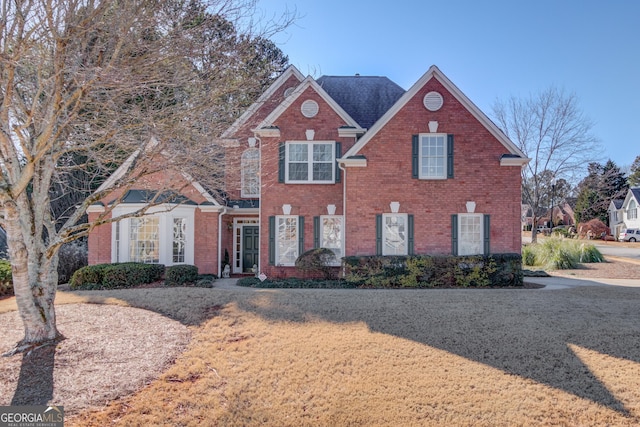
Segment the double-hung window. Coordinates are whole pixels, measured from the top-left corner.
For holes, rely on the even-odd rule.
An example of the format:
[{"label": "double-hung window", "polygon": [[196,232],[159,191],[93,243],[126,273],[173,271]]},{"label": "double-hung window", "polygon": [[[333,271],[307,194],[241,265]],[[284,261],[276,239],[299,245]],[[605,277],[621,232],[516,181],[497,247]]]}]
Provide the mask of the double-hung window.
[{"label": "double-hung window", "polygon": [[382,217],[382,255],[408,255],[408,229],[407,214],[383,214]]},{"label": "double-hung window", "polygon": [[422,134],[420,137],[419,150],[420,170],[420,174],[419,178],[424,179],[446,179],[446,159],[447,155],[446,146],[446,135],[442,134]]},{"label": "double-hung window", "polygon": [[241,197],[259,197],[260,193],[260,178],[259,173],[260,153],[257,148],[251,148],[243,152],[241,159]]},{"label": "double-hung window", "polygon": [[159,217],[150,217],[132,218],[130,221],[130,243],[129,247],[130,251],[129,259],[134,262],[151,263],[159,263]]},{"label": "double-hung window", "polygon": [[275,261],[276,265],[291,266],[295,265],[295,261],[299,255],[299,216],[286,215],[288,216],[276,216],[276,246]]},{"label": "double-hung window", "polygon": [[331,183],[335,182],[335,161],[336,155],[334,142],[287,142],[286,146],[285,163],[286,167],[285,174],[287,183]]},{"label": "double-hung window", "polygon": [[472,255],[483,254],[484,250],[483,223],[483,214],[459,214],[458,235],[459,240],[458,245],[458,255]]},{"label": "double-hung window", "polygon": [[454,135],[450,134],[426,133],[422,134],[413,135],[412,140],[412,176],[415,179],[432,180],[450,179],[454,177],[453,171]]},{"label": "double-hung window", "polygon": [[628,207],[627,216],[628,219],[637,219],[638,217],[637,208],[636,204],[634,200],[631,200]]},{"label": "double-hung window", "polygon": [[320,247],[327,248],[333,251],[336,257],[336,264],[340,264],[341,259],[344,255],[343,250],[343,216],[332,215],[330,216],[320,216]]}]

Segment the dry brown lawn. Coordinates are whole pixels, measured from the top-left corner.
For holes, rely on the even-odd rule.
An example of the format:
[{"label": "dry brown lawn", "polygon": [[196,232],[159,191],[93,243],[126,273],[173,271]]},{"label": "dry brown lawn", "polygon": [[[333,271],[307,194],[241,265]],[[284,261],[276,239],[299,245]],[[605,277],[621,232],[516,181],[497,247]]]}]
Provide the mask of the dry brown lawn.
[{"label": "dry brown lawn", "polygon": [[[63,293],[58,296],[60,329],[67,337],[49,357],[55,360],[50,400],[73,414],[66,419],[68,426],[235,425],[309,426],[380,425],[530,426],[535,425],[584,426],[600,425],[625,426],[640,425],[640,288],[608,287],[587,287],[562,290],[271,290],[175,288]],[[148,353],[158,358],[162,373],[151,373],[135,380],[135,393],[130,387],[113,397],[100,397],[83,406],[60,397],[74,390],[88,401],[87,379],[57,381],[58,371],[84,369],[85,377],[107,369],[114,381],[132,375],[132,365],[125,362]],[[0,406],[11,400],[21,384],[8,383],[8,367],[19,365],[19,356],[0,360]],[[104,334],[105,329],[84,330],[87,317],[100,318],[100,324],[118,326],[100,342],[76,343],[88,332]],[[183,338],[165,345],[181,349],[187,328],[192,338],[182,353],[157,356],[153,352],[175,333]],[[0,301],[0,323],[4,330],[11,313],[12,299]],[[111,347],[124,347],[116,362],[104,352]],[[83,352],[84,359],[68,360],[70,348]],[[136,345],[124,344],[116,336],[129,333]],[[0,339],[0,345],[6,348],[16,337]],[[109,357],[107,368],[100,365]]]}]

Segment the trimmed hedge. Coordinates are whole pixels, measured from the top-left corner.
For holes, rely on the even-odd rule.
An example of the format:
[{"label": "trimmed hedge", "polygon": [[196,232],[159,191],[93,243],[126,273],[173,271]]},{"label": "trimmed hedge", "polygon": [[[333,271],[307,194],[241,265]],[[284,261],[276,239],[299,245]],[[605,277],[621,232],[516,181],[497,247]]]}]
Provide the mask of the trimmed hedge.
[{"label": "trimmed hedge", "polygon": [[523,286],[522,257],[518,254],[495,254],[487,256],[375,256],[347,257],[343,258],[343,264],[345,268],[345,280],[359,287],[384,288],[395,288],[400,287],[411,288],[454,287],[504,287]]},{"label": "trimmed hedge", "polygon": [[101,264],[82,267],[74,273],[69,284],[72,289],[107,289],[128,288],[157,281],[163,277],[165,269],[165,265],[159,264],[129,263],[118,263],[114,264]]},{"label": "trimmed hedge", "polygon": [[198,272],[198,268],[193,265],[176,265],[174,266],[167,267],[165,274],[165,286],[182,286],[186,284],[194,284],[199,280]]}]

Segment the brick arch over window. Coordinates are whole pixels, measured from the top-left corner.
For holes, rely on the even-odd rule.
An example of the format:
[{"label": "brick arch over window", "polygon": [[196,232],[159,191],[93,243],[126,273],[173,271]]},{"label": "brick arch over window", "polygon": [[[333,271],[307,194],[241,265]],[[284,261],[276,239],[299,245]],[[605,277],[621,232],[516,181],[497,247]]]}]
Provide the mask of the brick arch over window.
[{"label": "brick arch over window", "polygon": [[242,153],[241,160],[241,197],[259,197],[260,193],[260,178],[259,174],[260,154],[259,150],[256,148],[249,148]]}]

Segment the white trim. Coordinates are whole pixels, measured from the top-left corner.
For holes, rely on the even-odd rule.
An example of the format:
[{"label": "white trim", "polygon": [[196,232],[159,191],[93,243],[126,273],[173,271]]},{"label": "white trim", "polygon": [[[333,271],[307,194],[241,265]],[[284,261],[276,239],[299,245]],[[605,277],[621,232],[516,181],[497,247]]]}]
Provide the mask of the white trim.
[{"label": "white trim", "polygon": [[265,128],[273,126],[275,122],[308,88],[313,89],[340,117],[344,121],[346,126],[354,127],[358,131],[365,132],[358,123],[339,105],[327,93],[310,75],[295,89],[295,91],[280,104],[259,124],[255,127],[254,132],[258,132]]},{"label": "white trim", "polygon": [[[159,263],[167,266],[183,264],[194,264],[195,210],[197,206],[191,205],[173,205],[165,204],[150,208],[149,213],[141,217],[157,217],[159,220],[159,234],[158,238],[159,246]],[[130,230],[131,218],[127,218],[112,223],[112,237],[111,252],[112,262],[127,262],[130,258]],[[186,218],[186,236],[185,261],[180,263],[173,263],[173,218]],[[121,215],[131,213],[139,209],[145,205],[142,204],[123,204],[114,208],[113,213],[114,218]],[[115,259],[116,254],[115,227],[120,226],[120,260]]]},{"label": "white trim", "polygon": [[[447,152],[447,139],[448,137],[446,133],[422,133],[418,135],[418,178],[421,180],[446,180],[448,175]],[[439,142],[439,139],[442,139],[442,156],[432,156],[423,154],[423,138],[436,138],[436,142]],[[428,175],[423,174],[423,162],[425,157],[429,158],[442,159],[442,173],[438,175]]]},{"label": "white trim", "polygon": [[516,157],[502,157],[500,160],[500,166],[504,166],[511,167],[515,166],[518,167],[523,167],[532,159],[526,157],[522,158]]},{"label": "white trim", "polygon": [[[256,226],[260,231],[260,220],[256,217],[238,217],[233,219],[232,238],[233,240],[231,260],[233,274],[242,274],[243,272],[242,258],[243,252],[243,228],[246,226]],[[239,241],[236,240],[236,236],[239,231],[240,237]],[[258,260],[260,257],[260,250],[258,247]]]},{"label": "white trim", "polygon": [[[408,255],[409,251],[408,243],[409,241],[409,236],[408,213],[382,213],[382,255],[385,256],[389,255],[390,256],[396,255],[401,256]],[[404,231],[403,229],[404,236],[403,243],[404,247],[404,251],[401,253],[390,253],[386,249],[386,238],[387,234],[386,221],[387,218],[392,218],[394,217],[403,218],[404,222]]]},{"label": "white trim", "polygon": [[347,138],[351,137],[355,138],[365,133],[367,129],[365,128],[342,127],[339,127],[338,130],[338,136],[342,138],[344,137]]},{"label": "white trim", "polygon": [[344,240],[345,232],[345,221],[343,215],[320,215],[320,225],[319,234],[320,246],[329,249],[334,249],[323,245],[324,227],[324,219],[340,219],[340,254],[336,256],[336,261],[332,265],[336,266],[340,266],[342,261],[341,260],[345,255],[345,238]]},{"label": "white trim", "polygon": [[279,138],[280,136],[280,129],[277,127],[266,127],[262,128],[259,128],[251,130],[257,135],[260,137],[272,137]]},{"label": "white trim", "polygon": [[269,87],[234,123],[221,135],[223,139],[228,138],[240,129],[240,127],[246,123],[249,119],[265,102],[269,98],[292,76],[295,76],[300,83],[304,80],[304,76],[300,72],[294,65],[290,65]]},{"label": "white trim", "polygon": [[[285,184],[335,184],[335,173],[336,145],[335,141],[285,141]],[[307,174],[307,180],[289,180],[290,152],[289,148],[294,144],[299,145],[308,145],[306,165],[308,165]],[[313,161],[313,145],[331,145],[331,161]],[[320,164],[329,164],[331,167],[331,178],[327,180],[313,180],[313,165],[317,163]],[[302,161],[292,162],[295,163],[302,163]]]},{"label": "white trim", "polygon": [[367,165],[367,159],[362,157],[363,158],[349,158],[341,157],[343,158],[337,159],[338,163],[344,166],[345,167],[366,167]]},{"label": "white trim", "polygon": [[[456,254],[460,256],[475,255],[480,255],[484,254],[484,214],[480,213],[458,213],[458,254]],[[462,223],[463,218],[477,218],[479,222],[479,242],[477,242],[479,248],[479,252],[469,253],[462,253],[461,249],[462,249],[464,245],[462,229]]]},{"label": "white trim", "polygon": [[86,210],[87,213],[100,213],[105,212],[106,209],[105,209],[104,205],[100,204],[92,204],[94,205],[90,205]]},{"label": "white trim", "polygon": [[[295,266],[295,260],[300,255],[298,245],[300,233],[300,225],[299,216],[295,215],[276,215],[275,218],[275,266]],[[280,255],[279,244],[280,240],[279,239],[280,235],[279,231],[280,227],[280,219],[295,219],[296,225],[296,232],[294,240],[295,256],[293,262],[287,263],[280,263],[281,253]]]},{"label": "white trim", "polygon": [[494,137],[507,149],[510,154],[518,155],[524,159],[526,156],[513,142],[509,140],[503,132],[468,98],[433,64],[426,73],[382,116],[358,142],[344,155],[346,157],[357,155],[364,146],[412,99],[424,86],[429,81],[433,78],[437,79],[476,119],[487,128]]}]

